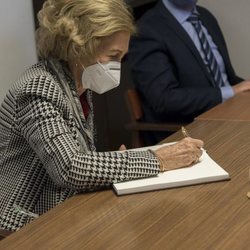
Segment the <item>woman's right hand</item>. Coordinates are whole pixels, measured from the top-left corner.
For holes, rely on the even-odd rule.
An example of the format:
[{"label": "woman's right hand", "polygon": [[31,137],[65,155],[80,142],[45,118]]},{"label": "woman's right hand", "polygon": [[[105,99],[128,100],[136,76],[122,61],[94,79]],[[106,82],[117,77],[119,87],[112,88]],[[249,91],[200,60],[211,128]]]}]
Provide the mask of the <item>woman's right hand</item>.
[{"label": "woman's right hand", "polygon": [[204,144],[203,141],[199,140],[188,137],[172,145],[164,146],[154,151],[154,153],[158,159],[160,163],[161,167],[161,171],[166,171],[189,166],[197,162],[202,154],[202,148]]}]

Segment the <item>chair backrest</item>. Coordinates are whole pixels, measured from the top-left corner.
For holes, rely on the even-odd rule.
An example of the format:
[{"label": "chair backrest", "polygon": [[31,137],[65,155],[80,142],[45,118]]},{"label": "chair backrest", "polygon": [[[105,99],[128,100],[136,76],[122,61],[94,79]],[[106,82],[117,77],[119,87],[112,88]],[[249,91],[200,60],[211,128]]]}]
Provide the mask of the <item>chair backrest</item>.
[{"label": "chair backrest", "polygon": [[143,121],[143,111],[140,97],[136,89],[128,89],[125,96],[126,98],[127,106],[130,114],[130,118],[131,120],[127,125],[126,123],[126,128],[132,132],[132,147],[137,147],[144,146],[144,143],[140,133],[144,131],[145,132],[143,133],[152,131],[157,132],[166,132],[170,133],[175,132],[180,129],[182,125],[186,124],[175,122],[153,123],[151,121],[151,123]]},{"label": "chair backrest", "polygon": [[145,146],[143,141],[140,135],[139,131],[141,131],[140,121],[141,121],[143,117],[143,113],[142,109],[141,102],[139,95],[135,89],[128,89],[125,94],[125,97],[130,116],[130,123],[126,124],[126,128],[132,132],[132,140],[131,144],[132,148],[136,148]]},{"label": "chair backrest", "polygon": [[141,120],[143,116],[142,106],[141,105],[141,101],[138,92],[134,89],[128,89],[126,93],[126,97],[127,105],[129,110],[130,116],[132,121],[136,122]]}]

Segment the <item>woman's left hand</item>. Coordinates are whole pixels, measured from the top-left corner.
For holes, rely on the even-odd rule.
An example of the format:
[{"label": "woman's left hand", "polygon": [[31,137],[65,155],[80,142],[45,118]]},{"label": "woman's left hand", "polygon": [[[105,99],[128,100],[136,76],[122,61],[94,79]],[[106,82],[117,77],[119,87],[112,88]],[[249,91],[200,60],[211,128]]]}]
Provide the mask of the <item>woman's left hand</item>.
[{"label": "woman's left hand", "polygon": [[119,147],[119,151],[122,151],[127,149],[125,145],[123,144]]}]

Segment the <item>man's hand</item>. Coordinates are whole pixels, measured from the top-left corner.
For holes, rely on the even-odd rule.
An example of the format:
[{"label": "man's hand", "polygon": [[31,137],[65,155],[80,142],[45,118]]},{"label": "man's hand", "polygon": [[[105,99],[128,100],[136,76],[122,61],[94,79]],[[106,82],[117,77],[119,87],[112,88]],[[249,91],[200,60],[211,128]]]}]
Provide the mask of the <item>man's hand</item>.
[{"label": "man's hand", "polygon": [[246,81],[241,82],[233,86],[232,87],[235,94],[242,93],[240,92],[250,91],[250,80],[246,80]]}]

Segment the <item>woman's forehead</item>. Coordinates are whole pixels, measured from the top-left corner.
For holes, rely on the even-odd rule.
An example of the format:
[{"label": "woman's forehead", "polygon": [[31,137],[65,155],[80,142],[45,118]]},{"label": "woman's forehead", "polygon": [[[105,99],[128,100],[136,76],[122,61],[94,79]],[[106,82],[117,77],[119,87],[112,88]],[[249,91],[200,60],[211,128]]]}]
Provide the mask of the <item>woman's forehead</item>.
[{"label": "woman's forehead", "polygon": [[104,38],[102,42],[102,46],[103,50],[110,51],[122,52],[127,51],[128,47],[128,45],[130,37],[130,34],[131,33],[123,31],[125,32],[117,32],[110,36]]}]

